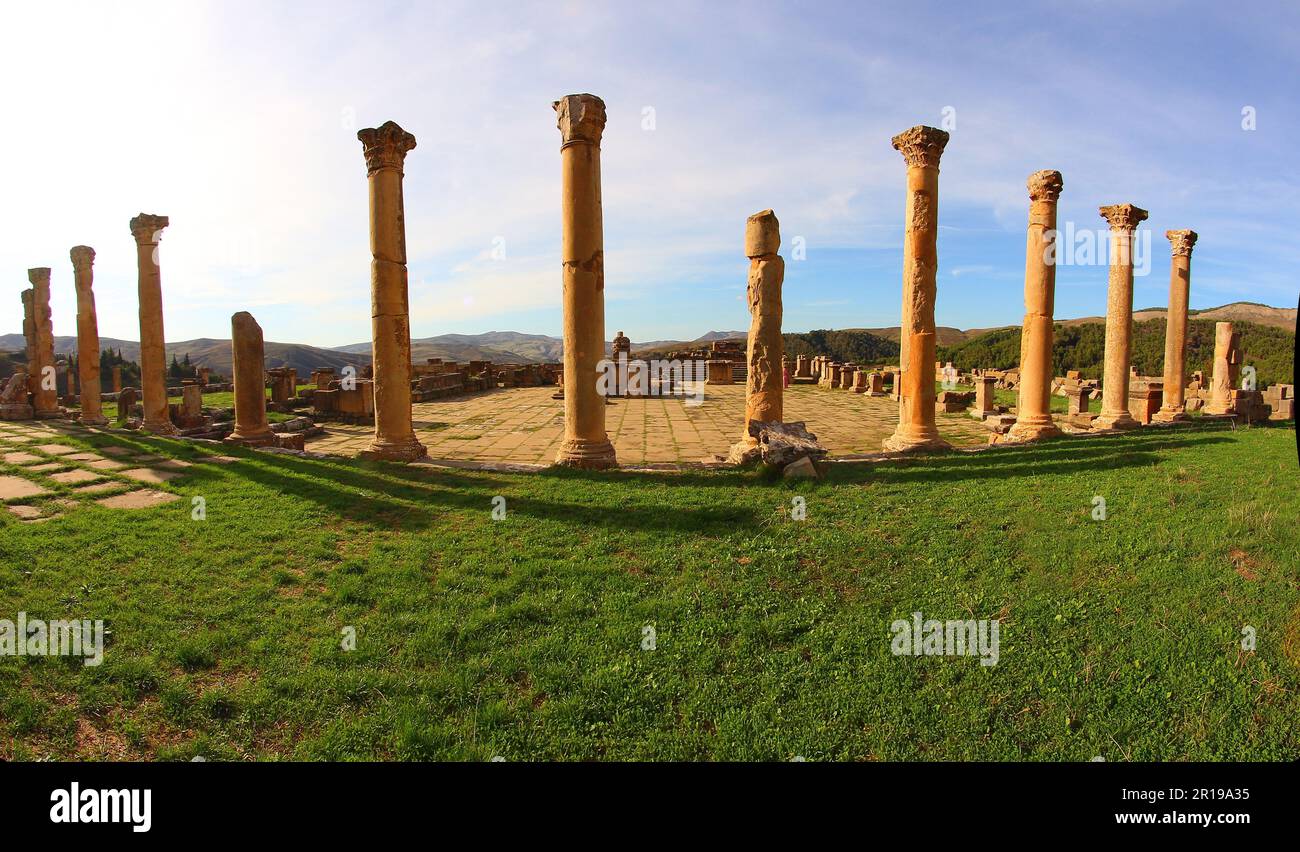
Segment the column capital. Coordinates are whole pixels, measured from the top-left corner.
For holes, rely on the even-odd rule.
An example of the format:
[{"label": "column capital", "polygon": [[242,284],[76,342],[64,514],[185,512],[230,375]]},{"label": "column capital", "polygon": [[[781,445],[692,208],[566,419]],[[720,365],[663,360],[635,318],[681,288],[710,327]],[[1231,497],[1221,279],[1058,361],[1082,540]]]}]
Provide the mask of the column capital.
[{"label": "column capital", "polygon": [[130,220],[130,230],[137,243],[151,243],[155,244],[160,240],[162,230],[169,225],[169,217],[161,215],[141,213]]},{"label": "column capital", "polygon": [[562,135],[562,149],[572,144],[582,143],[600,146],[607,119],[605,104],[599,97],[589,94],[570,94],[552,103],[557,116],[557,126]]},{"label": "column capital", "polygon": [[404,130],[396,123],[390,120],[376,128],[366,128],[358,131],[357,138],[362,142],[368,176],[384,169],[395,169],[401,173],[406,154],[417,146],[414,135]]},{"label": "column capital", "polygon": [[1167,230],[1165,236],[1171,241],[1172,256],[1185,256],[1190,257],[1193,248],[1198,238],[1198,234],[1192,230]]},{"label": "column capital", "polygon": [[1030,175],[1027,181],[1029,196],[1032,201],[1048,201],[1057,202],[1063,187],[1063,180],[1061,172],[1053,170],[1041,170]]},{"label": "column capital", "polygon": [[1099,208],[1100,215],[1108,221],[1111,230],[1126,231],[1133,231],[1140,222],[1148,218],[1148,212],[1131,204],[1119,204],[1115,205],[1103,206]]},{"label": "column capital", "polygon": [[779,222],[771,208],[747,217],[746,221],[745,242],[745,254],[749,259],[778,254],[780,246]]},{"label": "column capital", "polygon": [[96,254],[94,250],[88,246],[81,245],[73,247],[70,251],[70,258],[74,269],[79,269],[88,268],[93,264]]},{"label": "column capital", "polygon": [[949,140],[948,132],[932,127],[918,125],[893,137],[891,141],[892,146],[901,153],[909,167],[919,167],[938,168],[940,159]]},{"label": "column capital", "polygon": [[45,267],[28,269],[28,279],[34,288],[49,287],[51,275],[51,268]]}]

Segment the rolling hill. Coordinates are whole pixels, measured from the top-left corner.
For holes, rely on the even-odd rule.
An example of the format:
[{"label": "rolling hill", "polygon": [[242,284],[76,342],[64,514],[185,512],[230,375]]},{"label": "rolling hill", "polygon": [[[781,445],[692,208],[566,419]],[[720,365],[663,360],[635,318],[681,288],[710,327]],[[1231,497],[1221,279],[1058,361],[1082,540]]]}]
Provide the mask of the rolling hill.
[{"label": "rolling hill", "polygon": [[[348,353],[301,344],[266,342],[264,346],[267,367],[288,367],[297,369],[300,375],[308,375],[313,368],[330,367],[338,370],[347,365],[360,366],[370,363],[370,349],[367,343],[365,353]],[[231,340],[201,338],[187,341],[168,342],[165,349],[168,362],[174,357],[181,360],[188,354],[194,366],[207,366],[220,375],[229,376],[232,371]],[[100,348],[120,351],[126,360],[139,362],[139,342],[101,337]],[[26,350],[22,334],[0,335],[0,350],[19,352]],[[71,336],[55,336],[55,355],[74,355],[76,351],[76,338]]]}]

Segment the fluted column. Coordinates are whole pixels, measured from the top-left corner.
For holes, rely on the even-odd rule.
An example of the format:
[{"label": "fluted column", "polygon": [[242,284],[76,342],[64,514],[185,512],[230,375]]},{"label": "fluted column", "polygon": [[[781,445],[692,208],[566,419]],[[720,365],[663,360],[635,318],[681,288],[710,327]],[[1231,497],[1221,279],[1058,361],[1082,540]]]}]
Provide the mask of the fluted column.
[{"label": "fluted column", "polygon": [[143,414],[142,430],[161,435],[175,435],[179,432],[169,419],[167,399],[165,345],[158,246],[163,230],[170,224],[167,216],[141,213],[130,221],[130,229],[137,245],[141,383]]},{"label": "fluted column", "polygon": [[606,118],[604,101],[590,94],[567,95],[553,104],[562,138],[561,153],[562,193],[562,254],[565,433],[555,461],[560,465],[592,469],[612,468],[617,464],[615,451],[605,431],[605,401],[598,388],[598,366],[604,355],[604,315],[603,216],[601,196],[600,145]]},{"label": "fluted column", "polygon": [[95,256],[94,250],[87,246],[76,246],[70,250],[70,258],[73,266],[77,300],[77,339],[80,413],[79,419],[82,424],[100,426],[108,422],[101,412],[100,354],[96,307],[93,291],[93,264]]},{"label": "fluted column", "polygon": [[55,372],[52,320],[50,305],[50,268],[33,268],[28,270],[29,281],[33,286],[32,307],[35,363],[34,368],[33,401],[34,416],[38,418],[58,417],[60,413]]},{"label": "fluted column", "polygon": [[1152,419],[1159,422],[1178,422],[1191,420],[1185,409],[1185,364],[1190,282],[1190,258],[1198,236],[1193,230],[1170,230],[1165,233],[1171,244],[1171,273],[1165,351],[1162,406]]},{"label": "fluted column", "polygon": [[1063,187],[1062,175],[1057,171],[1045,170],[1034,173],[1028,180],[1030,202],[1024,286],[1025,314],[1022,328],[1019,391],[1016,421],[1007,436],[1014,441],[1036,440],[1062,434],[1050,415],[1051,386],[1053,375],[1053,332],[1055,269],[1055,247],[1058,200]]},{"label": "fluted column", "polygon": [[758,441],[749,432],[749,422],[780,422],[783,418],[783,389],[782,288],[785,263],[778,253],[780,246],[779,222],[770,208],[747,218],[745,236],[745,252],[750,261],[747,289],[747,301],[751,315],[751,325],[748,333],[747,350],[748,362],[746,408],[740,444],[753,447]]},{"label": "fluted column", "polygon": [[1093,422],[1092,429],[1132,429],[1141,425],[1129,412],[1128,404],[1131,346],[1133,291],[1133,236],[1138,224],[1149,217],[1147,211],[1130,204],[1100,207],[1100,213],[1110,225],[1108,301],[1106,322],[1104,376],[1101,413]]},{"label": "fluted column", "polygon": [[224,440],[230,443],[259,446],[275,443],[275,436],[269,427],[266,410],[264,341],[262,329],[249,312],[238,312],[231,317],[235,408],[235,430]]},{"label": "fluted column", "polygon": [[410,461],[427,456],[427,449],[416,439],[412,423],[410,379],[411,367],[407,263],[404,220],[403,171],[405,155],[416,146],[415,137],[390,120],[379,127],[359,130],[367,166],[370,222],[372,319],[372,348],[375,412],[375,435],[369,447],[360,453],[361,458]]},{"label": "fluted column", "polygon": [[943,449],[951,446],[940,437],[935,424],[935,387],[933,371],[936,349],[934,309],[936,300],[938,180],[940,159],[949,138],[947,131],[918,125],[893,138],[893,147],[901,152],[907,164],[907,197],[905,218],[903,288],[900,345],[901,386],[899,424],[895,433],[884,441],[884,449],[891,451]]}]

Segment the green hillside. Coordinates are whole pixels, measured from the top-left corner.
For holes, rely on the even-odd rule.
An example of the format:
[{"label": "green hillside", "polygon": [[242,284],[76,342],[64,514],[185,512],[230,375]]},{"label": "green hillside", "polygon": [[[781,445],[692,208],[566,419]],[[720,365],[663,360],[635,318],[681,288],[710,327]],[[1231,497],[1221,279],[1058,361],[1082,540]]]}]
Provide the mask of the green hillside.
[{"label": "green hillside", "polygon": [[899,351],[899,343],[862,331],[815,330],[805,333],[783,333],[785,354],[792,359],[801,354],[812,356],[827,355],[836,360],[861,364],[878,363],[888,361],[897,362]]},{"label": "green hillside", "polygon": [[[1247,322],[1235,322],[1245,354],[1245,364],[1256,367],[1259,386],[1294,382],[1293,354],[1295,341],[1294,332]],[[1085,378],[1101,378],[1104,358],[1105,328],[1101,322],[1055,327],[1053,354],[1054,375],[1064,375],[1067,370],[1078,369]],[[1020,328],[1011,328],[990,332],[958,345],[938,348],[938,359],[944,362],[951,361],[960,371],[977,367],[1005,369],[1019,365]],[[1165,331],[1165,320],[1150,320],[1134,323],[1132,361],[1142,375],[1160,375],[1163,370]],[[1212,370],[1215,321],[1189,319],[1187,373],[1203,369],[1208,375]]]}]

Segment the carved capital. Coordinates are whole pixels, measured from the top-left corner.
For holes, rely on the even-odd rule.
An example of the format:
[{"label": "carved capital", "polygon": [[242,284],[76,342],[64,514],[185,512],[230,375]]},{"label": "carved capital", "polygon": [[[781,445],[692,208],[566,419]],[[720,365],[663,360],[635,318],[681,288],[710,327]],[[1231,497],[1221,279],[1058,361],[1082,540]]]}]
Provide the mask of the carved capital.
[{"label": "carved capital", "polygon": [[148,243],[155,244],[160,240],[162,230],[170,224],[168,216],[142,213],[130,220],[130,230],[137,243]]},{"label": "carved capital", "polygon": [[893,147],[901,153],[909,167],[919,167],[938,168],[941,156],[949,139],[948,132],[928,126],[916,126],[893,137],[891,141]]},{"label": "carved capital", "polygon": [[401,173],[406,154],[417,146],[415,137],[390,120],[378,127],[359,130],[356,137],[362,142],[368,176],[383,169],[395,169]]},{"label": "carved capital", "polygon": [[1194,246],[1198,238],[1198,234],[1192,230],[1168,230],[1165,235],[1171,242],[1172,255],[1190,257]]},{"label": "carved capital", "polygon": [[51,269],[46,267],[28,269],[28,275],[29,281],[37,290],[44,288],[48,290],[50,283],[51,273]]},{"label": "carved capital", "polygon": [[600,98],[590,94],[567,95],[552,104],[557,116],[557,126],[562,135],[562,149],[572,144],[583,143],[599,147],[606,123],[606,111],[604,102]]},{"label": "carved capital", "polygon": [[1028,179],[1027,183],[1030,199],[1034,201],[1048,201],[1057,202],[1063,187],[1063,180],[1060,172],[1053,170],[1041,170],[1032,174]]},{"label": "carved capital", "polygon": [[91,267],[94,261],[96,254],[94,250],[88,246],[81,245],[73,247],[70,251],[70,258],[74,269],[82,269]]},{"label": "carved capital", "polygon": [[1099,211],[1101,216],[1106,219],[1112,231],[1133,231],[1140,222],[1148,219],[1148,212],[1131,204],[1119,204],[1100,207]]}]

